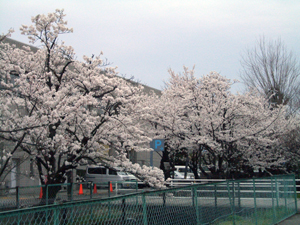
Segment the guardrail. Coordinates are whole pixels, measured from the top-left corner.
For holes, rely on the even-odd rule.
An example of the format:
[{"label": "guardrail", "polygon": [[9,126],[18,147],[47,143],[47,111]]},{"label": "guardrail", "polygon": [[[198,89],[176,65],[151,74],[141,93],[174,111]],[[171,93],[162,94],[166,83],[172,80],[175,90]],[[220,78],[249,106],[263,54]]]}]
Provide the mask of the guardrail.
[{"label": "guardrail", "polygon": [[[172,187],[179,187],[196,184],[199,184],[220,182],[226,181],[226,179],[170,179],[169,186]],[[300,195],[300,179],[295,179],[296,185],[296,193]]]},{"label": "guardrail", "polygon": [[[55,225],[62,224],[139,224],[143,225],[154,224],[208,224],[220,225],[235,224],[276,224],[297,212],[297,202],[294,176],[290,175],[277,176],[259,179],[237,180],[229,180],[217,183],[195,184],[189,186],[137,193],[102,199],[96,199],[63,203],[4,212],[0,213],[0,218],[1,224],[7,225],[14,224],[51,224]],[[243,185],[252,187],[251,195],[247,194],[243,190]],[[264,184],[270,184],[265,186],[265,192],[259,193],[258,186]]]}]

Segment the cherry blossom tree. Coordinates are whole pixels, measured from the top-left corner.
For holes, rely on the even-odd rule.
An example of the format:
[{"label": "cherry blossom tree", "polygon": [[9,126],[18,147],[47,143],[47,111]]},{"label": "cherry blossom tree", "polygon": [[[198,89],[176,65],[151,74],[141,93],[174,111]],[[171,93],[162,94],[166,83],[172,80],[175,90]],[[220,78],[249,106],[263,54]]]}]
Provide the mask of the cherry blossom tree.
[{"label": "cherry blossom tree", "polygon": [[214,71],[208,75],[198,79],[194,75],[194,71],[184,67],[184,74],[177,74],[170,70],[171,78],[161,96],[160,101],[155,101],[155,96],[150,97],[149,102],[144,104],[151,105],[151,109],[147,109],[151,114],[143,118],[155,127],[154,133],[158,136],[163,136],[169,140],[169,145],[177,146],[176,149],[187,151],[189,165],[197,178],[198,167],[204,175],[209,176],[203,167],[207,167],[214,177],[221,177],[230,178],[239,176],[245,174],[252,175],[255,168],[262,168],[266,170],[273,170],[281,168],[286,159],[284,152],[279,143],[279,137],[287,131],[291,122],[285,118],[285,111],[283,106],[271,109],[268,100],[255,93],[239,94],[235,95],[230,92],[231,82]]},{"label": "cherry blossom tree", "polygon": [[10,37],[11,37],[11,35],[14,31],[15,30],[11,28],[11,30],[10,28],[6,34],[4,34],[0,35],[0,42],[2,42],[5,38]]},{"label": "cherry blossom tree", "polygon": [[[0,70],[1,76],[1,129],[0,134],[1,138],[16,143],[16,147],[11,151],[12,155],[17,149],[25,152],[34,157],[39,173],[41,183],[45,184],[47,175],[47,184],[63,183],[66,179],[66,172],[76,167],[85,160],[98,161],[113,165],[123,165],[127,169],[136,171],[154,186],[162,187],[163,175],[161,171],[154,169],[155,173],[149,168],[132,165],[125,156],[124,146],[129,146],[137,151],[149,150],[148,144],[150,139],[146,136],[135,120],[135,107],[141,98],[143,89],[141,85],[133,84],[122,78],[118,77],[115,68],[111,67],[101,59],[101,55],[90,57],[84,56],[82,61],[75,60],[75,54],[73,48],[66,45],[58,39],[61,34],[72,33],[72,28],[68,28],[63,10],[58,10],[47,15],[38,15],[32,18],[33,25],[20,27],[22,34],[27,35],[32,44],[38,42],[43,46],[34,53],[28,46],[21,49],[2,43],[1,48]],[[107,155],[108,147],[114,149],[118,154],[117,159]]]},{"label": "cherry blossom tree", "polygon": [[[1,183],[8,174],[12,168],[8,167],[10,166],[10,160],[12,156],[12,153],[14,153],[18,147],[19,146],[18,143],[16,145],[13,150],[6,150],[2,143],[0,144],[2,144],[0,152],[0,181]],[[6,38],[11,36],[11,34],[15,31],[12,29],[10,29],[6,34],[2,34],[0,37],[0,43],[2,43]],[[4,120],[3,113],[2,109],[1,111],[0,109],[0,118],[1,122]],[[0,128],[0,133],[8,132],[4,130]],[[2,58],[1,51],[0,52],[0,58]],[[1,99],[0,100],[0,104],[3,105]],[[0,138],[2,137],[2,139],[3,139],[2,135],[0,134]],[[2,89],[1,85],[0,84],[0,89]],[[0,47],[2,48],[2,44]]]},{"label": "cherry blossom tree", "polygon": [[297,114],[295,120],[295,124],[293,127],[289,132],[282,136],[281,137],[281,145],[284,146],[285,150],[285,154],[287,155],[287,161],[285,164],[288,172],[298,174],[300,173],[300,162],[299,164],[300,153],[299,148],[300,150],[300,141],[299,137],[300,137],[299,117]]}]

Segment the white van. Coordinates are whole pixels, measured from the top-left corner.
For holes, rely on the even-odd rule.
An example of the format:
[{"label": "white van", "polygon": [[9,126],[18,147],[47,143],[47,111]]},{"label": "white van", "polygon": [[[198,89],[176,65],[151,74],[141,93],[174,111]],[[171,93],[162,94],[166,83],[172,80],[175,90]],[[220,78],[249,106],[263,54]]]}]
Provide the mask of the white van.
[{"label": "white van", "polygon": [[[92,182],[98,184],[97,186],[103,187],[107,187],[108,186],[108,182],[116,182],[121,181],[119,182],[126,181],[134,181],[136,180],[128,176],[126,172],[122,171],[121,170],[121,169],[117,167],[111,168],[103,166],[88,166],[86,167],[85,180],[87,182]],[[122,187],[132,186],[135,184],[126,183],[128,184],[124,183],[123,182]]]}]

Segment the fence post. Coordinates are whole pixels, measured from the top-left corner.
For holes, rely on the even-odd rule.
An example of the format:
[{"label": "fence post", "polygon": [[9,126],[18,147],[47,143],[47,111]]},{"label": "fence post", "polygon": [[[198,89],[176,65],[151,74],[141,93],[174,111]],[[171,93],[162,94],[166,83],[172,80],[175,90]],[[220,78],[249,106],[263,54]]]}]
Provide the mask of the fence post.
[{"label": "fence post", "polygon": [[253,190],[254,204],[255,218],[255,224],[257,225],[258,223],[257,219],[258,221],[257,210],[256,195],[256,194],[255,179],[253,178],[252,182],[253,180]]},{"label": "fence post", "polygon": [[298,211],[297,200],[297,191],[296,184],[295,175],[293,175],[293,180],[294,190],[294,194],[295,208],[295,213],[299,212]]},{"label": "fence post", "polygon": [[233,205],[234,213],[235,211],[235,181],[232,181],[232,193]]},{"label": "fence post", "polygon": [[[272,176],[271,178],[271,187],[272,193],[271,191],[272,195],[272,203],[273,217],[273,222],[275,225],[276,219],[276,213],[274,201],[274,189],[273,180],[274,180]],[[276,195],[276,191],[275,189],[275,193]]]},{"label": "fence post", "polygon": [[147,216],[147,207],[146,202],[145,195],[143,192],[142,196],[142,200],[143,210],[143,223],[144,225],[148,225]]},{"label": "fence post", "polygon": [[54,225],[59,225],[59,215],[58,208],[54,208],[53,211],[53,221]]},{"label": "fence post", "polygon": [[[73,197],[74,187],[74,183],[72,182],[69,184],[71,185],[70,189],[71,189],[70,201],[73,201]],[[70,210],[70,218],[71,224],[73,222],[74,216],[73,217],[74,213],[74,209],[73,206]]]},{"label": "fence post", "polygon": [[194,208],[195,206],[195,204],[194,193],[195,195],[194,191],[194,187],[191,187],[191,192],[192,204]]},{"label": "fence post", "polygon": [[46,184],[46,189],[45,187],[46,191],[46,205],[48,205],[48,184]]},{"label": "fence post", "polygon": [[126,214],[126,205],[125,198],[123,198],[122,201],[122,224],[126,223],[125,222]]},{"label": "fence post", "polygon": [[235,215],[233,206],[231,194],[230,189],[229,180],[227,180],[227,188],[229,200],[231,209],[231,212],[233,216],[233,225],[235,225]]},{"label": "fence post", "polygon": [[238,184],[237,182],[238,186],[238,205],[239,209],[238,210],[242,209],[241,208],[241,195],[240,186],[240,182],[238,181],[237,180]]},{"label": "fence post", "polygon": [[[138,192],[138,181],[136,181],[136,192]],[[136,206],[138,206],[138,195],[136,195]]]},{"label": "fence post", "polygon": [[16,208],[19,209],[20,208],[19,199],[19,186],[16,186]]},{"label": "fence post", "polygon": [[[108,208],[109,218],[111,215],[111,205],[109,200],[108,204]],[[108,196],[110,199],[110,186],[112,185],[110,180],[108,183]]]},{"label": "fence post", "polygon": [[232,224],[235,224],[235,210],[236,212],[235,207],[235,181],[232,181],[232,205],[233,213],[234,223]]},{"label": "fence post", "polygon": [[93,190],[94,184],[92,181],[90,184],[90,199],[92,199],[93,195]]},{"label": "fence post", "polygon": [[[125,182],[122,182],[118,183],[118,181],[116,181],[115,184],[115,196],[119,195],[118,194],[118,186],[120,183],[120,187],[122,184],[122,187]],[[121,188],[121,189],[122,189],[123,188]]]},{"label": "fence post", "polygon": [[280,189],[278,185],[277,177],[275,177],[275,181],[276,195],[276,199],[277,207],[279,207],[279,196],[280,194],[279,193]]},{"label": "fence post", "polygon": [[283,177],[284,187],[284,193],[285,207],[285,212],[287,215],[287,200],[288,195],[287,191],[288,193],[287,184],[287,179]]},{"label": "fence post", "polygon": [[[20,208],[19,199],[19,186],[16,186],[16,208],[19,209]],[[20,214],[18,214],[17,224],[20,225],[21,223],[21,221]]]},{"label": "fence post", "polygon": [[200,222],[199,210],[198,205],[198,199],[197,188],[195,187],[193,187],[193,194],[194,198],[193,202],[195,203],[195,206],[194,206],[196,210],[196,214],[197,224],[198,225],[202,224]]},{"label": "fence post", "polygon": [[166,213],[166,194],[167,193],[163,192],[163,197],[162,195],[163,199],[163,212],[161,216],[165,217]]},{"label": "fence post", "polygon": [[214,191],[215,203],[215,208],[214,213],[215,211],[215,218],[217,214],[217,186],[215,183],[214,187]]},{"label": "fence post", "polygon": [[70,183],[71,187],[71,191],[70,195],[71,193],[70,197],[70,201],[73,201],[73,195],[74,187],[74,183],[72,182]]}]

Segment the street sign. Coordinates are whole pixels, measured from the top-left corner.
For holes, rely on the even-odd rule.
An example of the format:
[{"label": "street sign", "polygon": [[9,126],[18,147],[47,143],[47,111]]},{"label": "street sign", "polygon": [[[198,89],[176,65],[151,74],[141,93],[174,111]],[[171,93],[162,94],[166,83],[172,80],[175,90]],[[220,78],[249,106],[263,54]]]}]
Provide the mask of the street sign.
[{"label": "street sign", "polygon": [[150,148],[154,149],[154,151],[164,151],[164,139],[153,139],[150,143]]},{"label": "street sign", "polygon": [[[150,143],[150,149],[151,147],[154,151],[158,152],[159,151],[164,151],[164,139],[153,139]],[[151,151],[150,154],[150,166],[153,167],[153,151]]]}]

